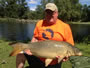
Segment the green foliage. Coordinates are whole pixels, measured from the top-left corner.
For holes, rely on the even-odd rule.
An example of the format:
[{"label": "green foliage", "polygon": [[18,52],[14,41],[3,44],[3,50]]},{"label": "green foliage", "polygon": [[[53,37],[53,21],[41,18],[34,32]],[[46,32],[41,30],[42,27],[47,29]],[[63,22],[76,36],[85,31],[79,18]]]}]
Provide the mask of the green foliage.
[{"label": "green foliage", "polygon": [[81,11],[80,13],[81,6],[78,1],[79,0],[54,0],[54,3],[58,6],[59,12],[59,18],[65,21],[75,21],[79,20],[81,16]]},{"label": "green foliage", "polygon": [[25,15],[28,10],[29,10],[26,2],[24,1],[26,0],[0,0],[0,13],[1,11],[0,16],[3,17],[16,18],[27,18]]},{"label": "green foliage", "polygon": [[38,19],[43,19],[44,18],[44,14],[45,6],[48,2],[53,2],[53,0],[41,0],[41,4],[39,5],[37,5],[36,12],[35,10],[36,16],[35,18]]},{"label": "green foliage", "polygon": [[20,19],[10,18],[0,18],[0,23],[31,23],[35,24],[37,21],[38,20],[32,20],[26,19],[28,20],[24,19]]},{"label": "green foliage", "polygon": [[[90,6],[86,7],[86,8],[78,2],[80,1],[78,0],[41,0],[41,4],[39,5],[37,5],[36,11],[32,11],[30,17],[32,18],[33,17],[34,20],[35,19],[40,19],[44,18],[44,11],[46,3],[53,2],[57,5],[59,12],[59,18],[64,21],[90,21],[89,17],[90,19]],[[33,13],[35,13],[35,14],[34,18],[33,16]],[[87,7],[87,11],[86,9]]]},{"label": "green foliage", "polygon": [[90,4],[89,6],[85,5],[83,5],[82,8],[82,21],[90,21]]},{"label": "green foliage", "polygon": [[83,56],[85,56],[89,57],[90,55],[90,44],[87,45],[86,43],[75,43],[76,47],[80,49],[83,53]]},{"label": "green foliage", "polygon": [[26,2],[26,0],[0,0],[0,17],[3,18],[8,17],[6,18],[10,17],[8,18],[13,18],[28,19],[43,19],[44,17],[44,11],[46,3],[52,2],[56,4],[59,10],[59,18],[64,21],[86,21],[84,22],[90,21],[89,17],[90,19],[90,4],[89,6],[85,5],[81,5],[79,2],[79,0],[41,0],[40,5],[37,5],[37,7],[35,11],[29,10],[29,8]]},{"label": "green foliage", "polygon": [[37,16],[36,14],[37,18],[37,19],[41,19],[44,18],[44,13],[45,5],[47,2],[47,0],[41,0],[41,5],[38,5],[36,9],[36,12]]}]

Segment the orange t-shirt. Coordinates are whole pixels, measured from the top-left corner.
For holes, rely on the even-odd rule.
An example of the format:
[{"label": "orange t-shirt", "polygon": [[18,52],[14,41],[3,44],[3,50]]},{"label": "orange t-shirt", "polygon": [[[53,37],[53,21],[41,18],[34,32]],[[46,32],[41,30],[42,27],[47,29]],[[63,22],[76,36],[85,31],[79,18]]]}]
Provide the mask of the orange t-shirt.
[{"label": "orange t-shirt", "polygon": [[[38,39],[40,41],[44,40],[48,40],[49,39],[50,40],[63,41],[67,42],[73,45],[74,45],[74,43],[71,30],[69,25],[65,23],[58,19],[57,19],[56,23],[52,25],[48,25],[45,20],[40,20],[36,25],[36,27],[34,31],[34,37]],[[51,65],[58,63],[57,62],[57,60],[53,60],[51,63]],[[45,61],[45,59],[41,58],[39,58],[43,61]]]}]

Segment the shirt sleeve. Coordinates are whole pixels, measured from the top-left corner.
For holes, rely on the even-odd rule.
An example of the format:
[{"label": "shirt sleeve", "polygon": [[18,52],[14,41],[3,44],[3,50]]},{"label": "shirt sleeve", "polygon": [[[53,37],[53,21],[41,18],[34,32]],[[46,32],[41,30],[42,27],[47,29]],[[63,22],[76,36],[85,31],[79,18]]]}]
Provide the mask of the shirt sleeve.
[{"label": "shirt sleeve", "polygon": [[73,45],[74,47],[74,42],[71,29],[69,25],[67,24],[65,28],[65,41]]}]

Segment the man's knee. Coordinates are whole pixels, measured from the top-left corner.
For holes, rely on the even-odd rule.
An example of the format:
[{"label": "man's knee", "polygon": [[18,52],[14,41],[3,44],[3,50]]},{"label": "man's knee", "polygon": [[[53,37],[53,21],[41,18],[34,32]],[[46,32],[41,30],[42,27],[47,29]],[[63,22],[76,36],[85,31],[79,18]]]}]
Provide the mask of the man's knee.
[{"label": "man's knee", "polygon": [[24,68],[25,61],[26,59],[24,55],[25,54],[18,54],[16,57],[16,68]]},{"label": "man's knee", "polygon": [[16,58],[17,61],[22,60],[20,61],[25,61],[26,60],[26,56],[25,58],[24,54],[21,54],[21,53],[17,55]]}]

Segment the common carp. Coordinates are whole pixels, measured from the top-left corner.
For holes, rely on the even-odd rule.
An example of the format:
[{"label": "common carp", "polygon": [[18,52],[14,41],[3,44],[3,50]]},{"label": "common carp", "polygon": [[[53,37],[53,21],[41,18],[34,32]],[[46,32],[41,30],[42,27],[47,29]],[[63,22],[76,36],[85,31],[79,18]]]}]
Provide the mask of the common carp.
[{"label": "common carp", "polygon": [[32,54],[33,55],[39,57],[41,57],[46,58],[45,62],[45,66],[48,66],[52,60],[56,58],[56,56],[60,56],[60,58],[58,58],[58,64],[64,57],[69,56],[69,57],[72,56],[81,56],[82,54],[82,52],[77,48],[66,42],[62,41],[48,40],[45,41],[35,42],[24,44],[26,43],[18,43],[11,45],[15,48],[14,49],[11,53],[10,56],[15,56],[20,52],[25,50],[26,49],[30,49],[30,50]]}]

